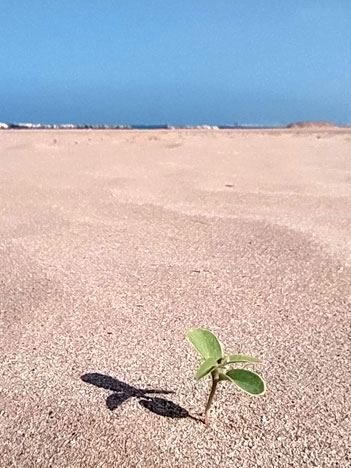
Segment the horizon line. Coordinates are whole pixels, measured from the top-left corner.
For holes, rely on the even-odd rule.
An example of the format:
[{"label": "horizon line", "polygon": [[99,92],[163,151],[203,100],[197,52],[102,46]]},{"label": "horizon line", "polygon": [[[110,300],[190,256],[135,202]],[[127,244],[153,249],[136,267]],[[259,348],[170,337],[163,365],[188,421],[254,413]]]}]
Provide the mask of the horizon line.
[{"label": "horizon line", "polygon": [[196,124],[185,124],[175,125],[163,123],[155,123],[147,124],[143,123],[127,124],[101,124],[79,123],[55,123],[51,124],[32,122],[0,122],[0,129],[86,129],[142,129],[216,129],[266,129],[275,128],[279,129],[295,127],[310,127],[314,126],[333,127],[337,127],[342,128],[351,126],[351,123],[340,122],[307,120],[305,121],[297,121],[286,124],[277,123],[273,124],[238,123],[206,124],[208,123]]}]

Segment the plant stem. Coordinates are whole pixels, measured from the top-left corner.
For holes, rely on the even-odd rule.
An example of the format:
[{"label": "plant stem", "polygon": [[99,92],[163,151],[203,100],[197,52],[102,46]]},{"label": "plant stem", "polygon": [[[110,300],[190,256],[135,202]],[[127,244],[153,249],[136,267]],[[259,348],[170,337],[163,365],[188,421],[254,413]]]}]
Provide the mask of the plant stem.
[{"label": "plant stem", "polygon": [[205,411],[205,424],[208,425],[209,421],[210,410],[213,400],[216,388],[219,381],[218,376],[218,372],[213,372],[211,373],[212,379],[212,386],[211,390],[207,403]]}]

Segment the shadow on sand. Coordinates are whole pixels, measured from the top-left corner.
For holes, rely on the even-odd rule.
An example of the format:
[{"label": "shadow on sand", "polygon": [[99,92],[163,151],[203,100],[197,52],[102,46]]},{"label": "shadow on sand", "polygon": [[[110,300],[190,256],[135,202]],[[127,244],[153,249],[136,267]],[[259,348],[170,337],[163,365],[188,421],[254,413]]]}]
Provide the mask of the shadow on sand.
[{"label": "shadow on sand", "polygon": [[117,408],[126,401],[131,398],[136,398],[142,407],[160,416],[179,419],[182,418],[190,418],[201,423],[201,420],[189,414],[188,411],[169,400],[152,395],[164,394],[165,395],[175,393],[172,391],[153,389],[138,389],[119,380],[99,373],[88,373],[81,376],[81,379],[85,382],[111,391],[112,393],[106,398],[106,405],[111,411]]}]

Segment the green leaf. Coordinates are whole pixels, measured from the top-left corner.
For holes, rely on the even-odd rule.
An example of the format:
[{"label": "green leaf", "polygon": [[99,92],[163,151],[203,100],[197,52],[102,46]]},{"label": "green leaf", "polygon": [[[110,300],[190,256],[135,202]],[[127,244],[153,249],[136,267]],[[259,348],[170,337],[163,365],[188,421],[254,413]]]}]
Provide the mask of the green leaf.
[{"label": "green leaf", "polygon": [[233,354],[235,355],[229,355],[227,359],[226,364],[235,363],[245,362],[252,363],[258,363],[262,362],[258,359],[250,356],[238,354]]},{"label": "green leaf", "polygon": [[215,335],[211,332],[207,330],[203,329],[190,329],[187,334],[189,340],[205,360],[209,358],[213,358],[217,361],[223,357],[221,346],[218,340]]},{"label": "green leaf", "polygon": [[208,358],[203,362],[201,364],[198,368],[196,374],[196,379],[199,380],[207,375],[211,372],[213,371],[213,369],[217,367],[217,363],[216,359],[212,358]]},{"label": "green leaf", "polygon": [[251,371],[244,369],[232,369],[225,374],[243,391],[252,395],[259,395],[265,393],[265,383],[263,379],[257,374]]}]

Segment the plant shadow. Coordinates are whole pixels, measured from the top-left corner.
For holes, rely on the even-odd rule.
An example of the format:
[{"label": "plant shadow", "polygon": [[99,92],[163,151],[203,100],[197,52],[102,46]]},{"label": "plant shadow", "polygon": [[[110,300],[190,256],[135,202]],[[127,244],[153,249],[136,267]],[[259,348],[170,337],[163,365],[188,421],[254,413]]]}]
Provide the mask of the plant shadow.
[{"label": "plant shadow", "polygon": [[88,373],[81,376],[82,380],[97,387],[106,389],[112,392],[106,399],[106,405],[109,410],[113,411],[125,402],[131,398],[136,398],[140,406],[158,415],[165,417],[177,419],[186,418],[190,418],[198,422],[202,421],[193,416],[185,409],[169,400],[152,395],[162,395],[174,394],[173,391],[154,389],[139,389],[112,377],[97,373]]}]

